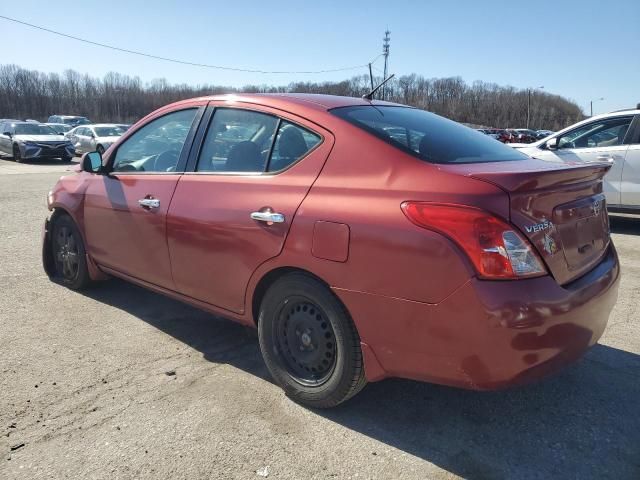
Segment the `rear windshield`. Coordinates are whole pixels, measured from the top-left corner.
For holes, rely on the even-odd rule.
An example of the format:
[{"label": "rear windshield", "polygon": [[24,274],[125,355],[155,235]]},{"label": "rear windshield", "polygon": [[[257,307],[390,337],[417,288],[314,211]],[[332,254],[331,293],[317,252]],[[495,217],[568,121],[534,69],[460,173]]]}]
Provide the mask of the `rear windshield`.
[{"label": "rear windshield", "polygon": [[522,160],[529,157],[491,137],[455,122],[426,111],[407,107],[383,106],[372,106],[356,106],[335,108],[331,110],[333,114],[365,130],[398,148],[423,160],[433,163],[472,163]]}]

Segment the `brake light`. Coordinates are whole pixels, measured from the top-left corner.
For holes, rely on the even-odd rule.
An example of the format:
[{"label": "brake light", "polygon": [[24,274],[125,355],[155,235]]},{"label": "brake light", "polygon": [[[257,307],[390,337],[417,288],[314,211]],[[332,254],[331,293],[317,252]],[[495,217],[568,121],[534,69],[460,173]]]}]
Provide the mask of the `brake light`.
[{"label": "brake light", "polygon": [[400,206],[408,219],[418,226],[442,233],[458,244],[470,259],[480,277],[488,279],[507,279],[531,277],[545,275],[546,270],[530,243],[508,223],[485,211],[474,207],[451,204],[439,204],[423,202],[405,202]]}]

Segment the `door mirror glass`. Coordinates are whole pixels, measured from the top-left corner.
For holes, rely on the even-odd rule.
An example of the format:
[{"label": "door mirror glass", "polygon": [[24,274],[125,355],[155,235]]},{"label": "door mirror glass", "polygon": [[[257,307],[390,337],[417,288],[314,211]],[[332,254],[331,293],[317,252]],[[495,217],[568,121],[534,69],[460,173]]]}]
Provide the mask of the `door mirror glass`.
[{"label": "door mirror glass", "polygon": [[10,132],[8,131],[7,131],[2,134],[9,137],[11,137],[12,136]]},{"label": "door mirror glass", "polygon": [[548,150],[556,150],[557,148],[557,138],[552,138],[545,142],[545,145]]},{"label": "door mirror glass", "polygon": [[96,151],[90,152],[84,155],[82,162],[82,167],[83,171],[91,173],[99,173],[102,167],[102,158],[100,153]]}]

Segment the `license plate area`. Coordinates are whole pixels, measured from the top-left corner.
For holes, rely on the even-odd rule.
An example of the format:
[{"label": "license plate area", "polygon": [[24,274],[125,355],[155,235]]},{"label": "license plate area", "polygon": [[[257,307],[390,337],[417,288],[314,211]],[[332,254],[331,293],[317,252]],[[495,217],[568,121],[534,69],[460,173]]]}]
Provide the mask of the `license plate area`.
[{"label": "license plate area", "polygon": [[563,247],[563,251],[569,270],[580,270],[591,264],[599,258],[608,245],[609,239],[608,221],[604,195],[600,194],[556,207],[554,211],[554,223],[560,235]]}]

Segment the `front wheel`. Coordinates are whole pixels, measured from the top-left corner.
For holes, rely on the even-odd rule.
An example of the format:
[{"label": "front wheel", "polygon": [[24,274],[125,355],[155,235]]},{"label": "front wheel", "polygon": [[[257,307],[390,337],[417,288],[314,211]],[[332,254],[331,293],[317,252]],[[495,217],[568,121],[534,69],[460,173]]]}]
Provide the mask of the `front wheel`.
[{"label": "front wheel", "polygon": [[261,351],[267,367],[276,381],[292,399],[302,404],[316,408],[329,408],[344,402],[360,391],[366,383],[359,337],[352,321],[343,305],[327,287],[309,275],[295,272],[278,279],[267,291],[261,305],[258,328]]},{"label": "front wheel", "polygon": [[64,285],[74,290],[80,290],[90,285],[91,281],[88,270],[84,245],[79,231],[72,219],[67,215],[61,215],[55,219],[52,229],[51,247],[55,266],[55,276],[61,280]]}]

